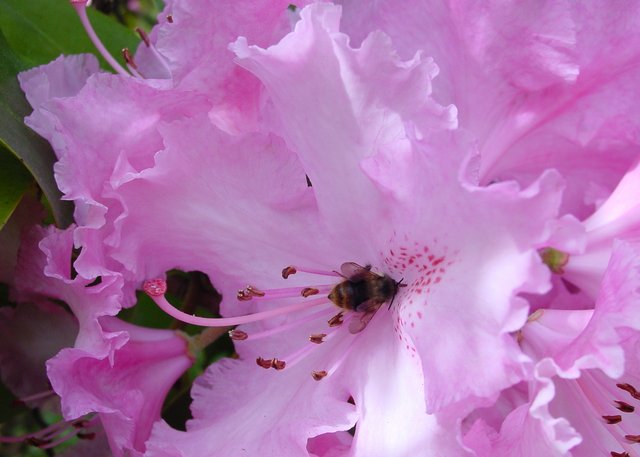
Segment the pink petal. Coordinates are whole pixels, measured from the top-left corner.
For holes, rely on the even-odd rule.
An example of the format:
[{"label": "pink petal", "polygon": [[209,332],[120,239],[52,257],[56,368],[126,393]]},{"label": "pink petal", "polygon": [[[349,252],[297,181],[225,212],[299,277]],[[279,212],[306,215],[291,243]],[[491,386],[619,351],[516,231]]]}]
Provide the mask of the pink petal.
[{"label": "pink petal", "polygon": [[[122,215],[122,208],[113,202],[114,187],[127,172],[138,172],[152,166],[155,154],[162,149],[162,140],[158,130],[160,124],[191,116],[196,112],[206,112],[209,106],[205,99],[196,95],[158,89],[132,78],[123,78],[112,75],[93,75],[74,97],[59,97],[53,92],[52,98],[43,102],[27,120],[28,124],[51,142],[60,160],[55,166],[56,179],[66,198],[75,202],[75,219],[78,225],[74,235],[75,244],[84,247],[75,265],[77,271],[87,277],[96,277],[121,267],[108,259],[114,221]],[[126,296],[127,303],[131,300],[131,295]],[[124,169],[123,162],[130,168]]]},{"label": "pink petal", "polygon": [[[171,78],[174,87],[182,91],[194,91],[207,96],[212,104],[211,118],[219,128],[234,133],[247,130],[257,122],[260,91],[260,82],[246,71],[234,64],[232,56],[226,46],[240,35],[249,37],[253,41],[265,46],[279,39],[290,30],[290,21],[287,7],[290,2],[282,0],[265,2],[261,1],[244,2],[241,8],[233,1],[220,1],[213,3],[199,0],[187,2],[168,1],[164,10],[150,36],[154,50],[141,44],[136,54],[136,61],[143,75],[147,77]],[[171,15],[171,23],[166,19]]]},{"label": "pink petal", "polygon": [[180,432],[170,429],[164,424],[156,426],[148,446],[148,457],[179,455],[193,457],[215,455],[240,455],[243,451],[250,455],[277,456],[284,457],[306,455],[307,438],[322,434],[350,428],[354,422],[353,406],[347,403],[348,395],[346,391],[313,380],[308,367],[285,368],[284,372],[266,371],[252,363],[241,363],[226,359],[211,366],[203,377],[199,378],[194,387],[194,420],[188,423],[188,432]]},{"label": "pink petal", "polygon": [[[426,299],[399,296],[401,313],[398,324],[405,327],[406,345],[417,349],[426,366],[429,409],[434,410],[468,395],[486,396],[519,380],[519,352],[508,333],[520,327],[525,319],[526,305],[515,297],[516,292],[541,292],[548,288],[548,274],[540,265],[535,247],[542,240],[545,224],[556,215],[561,193],[559,178],[552,172],[521,193],[512,183],[472,192],[458,183],[458,175],[472,146],[463,135],[453,135],[445,130],[456,126],[450,110],[439,108],[429,97],[409,99],[404,91],[428,95],[435,70],[432,61],[399,62],[384,35],[374,32],[357,50],[349,47],[347,37],[337,31],[341,11],[332,5],[315,5],[304,10],[294,32],[266,51],[239,40],[233,47],[241,63],[262,79],[279,115],[277,126],[298,154],[312,183],[323,216],[343,239],[349,237],[363,254],[377,246],[378,253],[368,254],[384,261],[395,279],[404,277],[414,297],[451,275],[453,281],[462,281],[467,287],[436,287],[432,308],[423,310],[429,324],[421,324],[416,307]],[[469,362],[465,341],[453,345],[449,340],[470,330],[476,328],[477,356],[491,366],[490,370]],[[413,143],[404,122],[415,121],[424,140]],[[452,328],[445,339],[441,334],[444,321]],[[419,252],[431,265],[417,262]],[[475,291],[469,291],[468,283],[479,285]],[[427,271],[433,267],[433,278],[427,278]],[[356,218],[352,212],[355,206],[359,208]],[[454,347],[462,348],[456,358]],[[441,275],[440,269],[451,271]]]},{"label": "pink petal", "polygon": [[[299,157],[313,185],[322,214],[341,236],[351,238],[352,245],[359,246],[375,228],[375,223],[382,215],[379,194],[359,168],[361,160],[374,154],[377,149],[398,143],[407,135],[403,121],[414,118],[421,126],[455,127],[455,110],[440,107],[428,97],[431,90],[430,81],[437,73],[437,68],[430,59],[422,60],[419,55],[408,61],[399,60],[385,34],[374,33],[357,49],[352,48],[346,35],[339,33],[340,8],[329,4],[315,4],[304,9],[294,31],[278,44],[267,49],[247,45],[247,40],[241,37],[232,47],[238,56],[238,62],[258,76],[265,85],[274,104],[277,116],[276,127]],[[358,207],[358,218],[353,217],[354,204]],[[360,251],[365,253],[367,248],[363,246]]]},{"label": "pink petal", "polygon": [[51,226],[47,229],[35,227],[23,236],[16,273],[14,297],[16,301],[23,302],[31,300],[40,300],[44,297],[57,299],[67,303],[78,320],[79,330],[75,343],[76,346],[95,353],[109,353],[121,343],[117,338],[105,338],[98,322],[98,317],[117,314],[121,308],[122,298],[122,278],[115,275],[103,275],[99,284],[90,286],[93,280],[79,276],[75,279],[71,279],[71,264],[73,227],[63,232]]},{"label": "pink petal", "polygon": [[[478,457],[537,457],[541,456],[556,457],[571,455],[566,453],[580,442],[580,438],[565,419],[552,419],[547,412],[544,421],[539,421],[533,418],[530,404],[526,404],[514,410],[507,418],[498,433],[481,421],[476,422],[464,439],[465,445],[472,449]],[[551,384],[544,392],[553,395],[553,385]]]},{"label": "pink petal", "polygon": [[206,272],[227,299],[223,303],[231,314],[237,314],[239,304],[234,299],[237,290],[249,283],[263,288],[282,283],[281,271],[285,266],[299,262],[308,266],[323,267],[329,271],[346,259],[336,254],[343,251],[347,257],[353,249],[329,236],[318,214],[312,191],[306,184],[305,175],[296,158],[276,136],[261,134],[232,136],[212,126],[204,116],[187,122],[173,123],[162,128],[165,150],[157,155],[155,167],[139,173],[132,173],[118,185],[117,192],[125,213],[116,225],[118,229],[113,255],[139,282],[174,268]]},{"label": "pink petal", "polygon": [[432,455],[462,456],[468,455],[458,441],[459,427],[458,420],[461,410],[434,415],[427,414],[424,407],[425,401],[424,382],[420,360],[407,351],[403,342],[395,338],[392,322],[382,316],[377,316],[355,344],[354,356],[348,360],[339,375],[347,378],[359,417],[351,455],[365,457]]},{"label": "pink petal", "polygon": [[348,455],[353,437],[347,432],[336,432],[334,433],[329,433],[316,436],[308,441],[307,448],[311,457],[345,457]]},{"label": "pink petal", "polygon": [[[167,393],[175,381],[192,363],[185,338],[171,331],[145,329],[128,324],[111,317],[121,309],[123,279],[116,275],[101,275],[101,282],[95,284],[79,275],[71,279],[72,229],[61,231],[54,228],[44,229],[35,227],[23,240],[17,269],[16,286],[16,298],[21,301],[45,297],[55,298],[68,304],[78,321],[79,327],[78,334],[65,335],[71,346],[75,336],[75,347],[62,349],[58,354],[47,362],[47,373],[54,390],[61,398],[63,415],[68,421],[92,412],[99,412],[115,456],[121,456],[126,448],[143,451],[153,423],[160,418],[160,409]],[[52,310],[47,317],[47,325],[51,325],[54,315]],[[50,350],[53,338],[47,338],[47,345]],[[29,326],[35,326],[34,315]]]},{"label": "pink petal", "polygon": [[[477,422],[465,438],[465,443],[483,455],[561,455],[569,449],[575,457],[591,456],[595,450],[603,455],[613,452],[633,452],[633,444],[624,436],[636,434],[640,423],[640,417],[633,412],[637,402],[632,390],[640,384],[640,373],[636,351],[638,338],[636,309],[638,284],[636,259],[638,255],[635,243],[617,242],[604,278],[601,293],[594,310],[565,311],[561,310],[540,310],[532,316],[521,332],[519,339],[524,350],[538,361],[535,368],[536,378],[530,387],[530,401],[515,410],[505,418],[499,433],[488,440],[481,437],[487,433],[482,422]],[[615,406],[617,401],[624,402],[630,410]]]},{"label": "pink petal", "polygon": [[637,202],[637,196],[640,189],[640,164],[636,163],[620,181],[609,197],[603,202],[599,208],[584,221],[584,225],[586,232],[586,246],[571,255],[567,264],[564,268],[566,278],[595,299],[599,293],[598,287],[601,281],[615,245],[615,239],[634,239],[640,235],[640,206]]},{"label": "pink petal", "polygon": [[632,241],[618,241],[614,243],[614,248],[602,281],[593,316],[584,330],[574,342],[557,357],[557,363],[565,369],[580,360],[580,366],[601,368],[609,377],[619,377],[622,373],[624,362],[624,354],[620,346],[623,334],[631,329],[636,331],[640,330],[640,317],[637,312],[637,306],[640,290],[640,244],[637,239]]},{"label": "pink petal", "polygon": [[[248,340],[237,343],[240,361],[224,360],[215,364],[197,381],[193,391],[194,402],[192,408],[194,420],[189,423],[186,432],[171,431],[164,423],[156,426],[149,445],[149,457],[170,456],[233,455],[243,449],[250,454],[259,453],[266,456],[306,455],[304,445],[313,452],[306,440],[314,436],[349,429],[357,418],[356,435],[351,445],[344,444],[329,448],[327,456],[350,455],[372,457],[392,454],[401,457],[414,455],[418,449],[446,450],[448,456],[468,455],[458,442],[457,414],[429,416],[424,412],[424,396],[420,364],[405,351],[403,345],[394,341],[392,323],[378,312],[367,328],[355,337],[348,332],[346,326],[339,328],[333,338],[316,347],[302,360],[279,371],[262,369],[253,363],[257,355],[281,358],[287,362],[286,352],[301,348],[310,333],[321,328],[321,322],[313,322],[267,339],[252,341],[252,326],[241,326],[249,335]],[[342,354],[346,357],[334,373],[319,381],[314,381],[310,375],[312,370],[330,369]],[[347,402],[349,396],[354,400],[355,408]]]},{"label": "pink petal", "polygon": [[418,49],[433,57],[441,70],[441,76],[434,81],[434,96],[443,103],[454,103],[459,111],[460,124],[477,138],[482,155],[481,174],[484,182],[517,178],[523,185],[531,183],[545,168],[557,168],[566,177],[568,184],[563,207],[579,217],[585,216],[593,207],[585,199],[585,191],[597,188],[609,193],[638,154],[637,128],[638,110],[635,100],[638,54],[636,45],[640,37],[635,27],[639,12],[637,5],[632,2],[602,5],[598,2],[550,2],[528,1],[515,4],[500,2],[479,3],[462,0],[452,0],[442,3],[411,1],[399,8],[393,1],[381,1],[365,5],[345,3],[344,28],[358,43],[369,32],[380,29],[388,33],[404,58],[411,57]]},{"label": "pink petal", "polygon": [[[489,429],[481,422],[477,422],[465,437],[465,444],[475,450],[479,456],[508,456],[571,455],[575,457],[590,457],[594,455],[609,455],[613,452],[634,454],[635,445],[625,436],[637,434],[640,418],[634,409],[639,407],[638,400],[625,389],[640,385],[640,372],[635,349],[638,339],[637,333],[622,344],[626,354],[625,373],[620,379],[611,379],[599,370],[590,369],[582,371],[575,379],[571,374],[567,379],[548,358],[544,360],[536,367],[536,380],[531,389],[531,400],[508,415],[498,433]],[[617,402],[623,402],[625,406],[617,409]]]},{"label": "pink petal", "polygon": [[[540,263],[535,246],[544,239],[546,223],[556,215],[562,188],[557,175],[549,172],[528,189],[521,190],[513,183],[504,183],[482,188],[458,179],[458,169],[464,170],[464,153],[449,134],[416,144],[416,151],[404,159],[389,155],[373,158],[384,162],[388,173],[394,173],[400,186],[415,182],[415,195],[437,195],[437,198],[412,199],[410,194],[390,212],[394,234],[381,254],[393,277],[403,277],[408,288],[399,292],[396,325],[399,336],[411,352],[415,351],[423,362],[428,410],[433,411],[468,395],[485,397],[520,380],[523,375],[521,355],[510,334],[522,326],[527,315],[527,305],[515,295],[522,292],[541,293],[549,289],[549,273]],[[448,150],[449,156],[434,152]],[[377,180],[379,175],[371,173],[372,179]]]},{"label": "pink petal", "polygon": [[114,318],[106,318],[101,320],[104,331],[121,335],[126,341],[115,353],[111,362],[107,357],[92,354],[80,349],[65,349],[47,363],[48,372],[53,388],[61,397],[65,419],[73,419],[91,412],[97,412],[108,436],[111,447],[116,457],[126,455],[127,450],[133,449],[142,452],[154,422],[160,419],[160,411],[166,395],[175,382],[192,363],[185,338],[172,331],[144,329],[120,321]]},{"label": "pink petal", "polygon": [[48,64],[20,73],[19,77],[20,85],[32,107],[36,110],[53,98],[64,98],[76,95],[82,88],[90,76],[98,72],[99,66],[97,59],[93,55],[87,54],[82,55],[62,56]]}]

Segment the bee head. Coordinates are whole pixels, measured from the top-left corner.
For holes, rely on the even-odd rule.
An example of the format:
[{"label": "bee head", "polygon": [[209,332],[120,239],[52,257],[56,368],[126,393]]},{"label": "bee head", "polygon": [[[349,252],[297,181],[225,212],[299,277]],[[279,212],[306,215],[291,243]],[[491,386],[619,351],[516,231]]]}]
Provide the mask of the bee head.
[{"label": "bee head", "polygon": [[395,281],[394,279],[395,288],[395,292],[394,290],[393,296],[388,307],[389,310],[393,304],[399,288],[401,287],[405,287],[408,285],[404,283],[403,284],[404,278],[402,278],[398,281]]}]

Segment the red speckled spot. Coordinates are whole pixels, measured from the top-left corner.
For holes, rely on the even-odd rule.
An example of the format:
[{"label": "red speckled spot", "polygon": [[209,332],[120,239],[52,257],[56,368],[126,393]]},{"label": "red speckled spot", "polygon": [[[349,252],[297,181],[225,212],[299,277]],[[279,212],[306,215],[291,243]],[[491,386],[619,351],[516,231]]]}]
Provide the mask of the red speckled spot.
[{"label": "red speckled spot", "polygon": [[420,311],[415,311],[415,307],[426,310],[431,306],[428,297],[440,288],[446,286],[446,278],[448,269],[456,263],[459,251],[450,249],[434,238],[430,246],[424,245],[416,241],[400,242],[397,238],[389,243],[392,247],[380,253],[380,257],[384,259],[389,274],[396,280],[402,279],[406,286],[398,291],[397,305],[394,305],[395,321],[394,330],[401,340],[410,348],[414,345],[406,332],[406,328],[416,328],[416,324],[425,317],[426,312]]}]

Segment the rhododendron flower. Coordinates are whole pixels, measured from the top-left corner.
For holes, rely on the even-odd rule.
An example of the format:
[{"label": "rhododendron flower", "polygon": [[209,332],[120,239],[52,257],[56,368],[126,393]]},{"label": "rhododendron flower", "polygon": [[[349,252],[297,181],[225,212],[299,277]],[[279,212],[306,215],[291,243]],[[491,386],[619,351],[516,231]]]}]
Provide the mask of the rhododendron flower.
[{"label": "rhododendron flower", "polygon": [[[325,322],[337,311],[326,299],[312,297],[308,306],[325,308],[306,315],[293,330],[294,316],[280,326],[287,336],[270,338],[271,353],[264,353],[268,347],[252,328],[239,327],[249,338],[236,346],[242,359],[286,367],[272,376],[279,392],[285,382],[298,394],[293,399],[264,393],[261,373],[249,376],[245,367],[230,365],[223,373],[239,385],[256,382],[256,395],[271,397],[268,411],[298,410],[310,399],[343,401],[352,396],[358,413],[358,428],[353,447],[362,455],[406,454],[428,448],[463,452],[454,439],[424,410],[437,411],[466,396],[488,396],[519,380],[519,350],[508,332],[517,330],[526,320],[526,308],[515,297],[516,291],[544,292],[549,274],[541,264],[535,247],[544,239],[546,222],[555,216],[561,195],[557,176],[550,173],[524,192],[512,184],[478,188],[464,171],[474,154],[464,139],[449,132],[455,125],[454,113],[427,98],[414,100],[393,116],[396,100],[418,92],[428,95],[435,68],[431,61],[398,62],[383,35],[374,35],[358,50],[350,49],[338,29],[339,10],[326,4],[302,11],[302,19],[292,36],[266,52],[243,49],[247,64],[269,66],[270,83],[280,75],[283,94],[305,108],[304,126],[292,118],[281,123],[291,127],[295,140],[285,135],[305,166],[319,207],[319,215],[284,240],[279,253],[274,242],[292,227],[288,220],[294,213],[271,213],[265,218],[261,207],[244,198],[244,211],[236,217],[236,207],[217,206],[209,226],[242,216],[237,225],[245,228],[244,242],[255,236],[268,238],[268,258],[260,243],[248,255],[271,264],[260,279],[255,272],[249,280],[266,294],[256,298],[267,303],[284,296],[299,297],[302,289],[315,283],[301,278],[297,289],[276,290],[280,267],[294,260],[300,274],[324,269],[331,278],[313,288],[326,294],[338,280],[330,270],[351,259],[384,267],[398,281],[401,277],[408,287],[399,291],[393,309],[381,308],[362,335],[351,335],[345,326],[332,331]],[[223,403],[226,388],[212,398],[195,390],[194,420],[185,436],[160,429],[150,446],[160,456],[173,446],[187,455],[232,454],[240,447],[298,454],[305,442],[286,444],[293,430],[270,434],[292,418],[269,414],[259,430],[256,423],[239,420],[247,413],[231,397],[224,418],[206,405]],[[216,136],[203,122],[185,136],[185,124],[166,142],[173,150],[190,151],[192,165],[212,174],[202,181],[216,183],[220,172],[229,180],[234,169],[256,187],[264,171],[271,182],[273,172],[250,160],[240,165],[237,150],[229,160],[235,165],[215,164],[225,156],[209,158],[205,140],[189,148],[183,140]],[[148,201],[154,195],[169,195],[167,177],[185,164],[185,155],[166,154],[155,169],[120,187],[126,205],[132,198]],[[123,226],[123,232],[138,233],[135,244],[123,246],[122,253],[134,259],[152,258],[140,252],[177,249],[170,233],[161,233],[162,240],[144,236],[142,220],[151,221],[155,209],[148,207]],[[255,266],[256,260],[239,261],[241,245],[228,260],[216,252],[213,278],[237,273]],[[223,439],[231,434],[224,425],[233,413],[236,433],[264,435],[245,444]],[[198,243],[204,234],[192,222],[186,222],[179,233],[203,246],[215,246],[215,239]],[[305,335],[327,332],[329,340],[319,348],[299,346]],[[201,206],[213,196],[195,190],[179,199]],[[372,99],[353,114],[344,107],[351,106],[350,92]],[[279,56],[297,55],[294,73]],[[322,112],[344,113],[345,119],[320,118]],[[219,436],[205,447],[194,436]],[[482,367],[468,363],[472,352],[486,364]],[[212,368],[208,385],[223,374]],[[428,199],[436,188],[446,199]],[[447,338],[437,331],[446,318]],[[268,322],[258,332],[276,333]],[[405,123],[415,120],[418,131],[408,130]],[[311,376],[322,377],[323,387],[315,386]],[[400,435],[402,430],[423,430],[420,434]],[[293,244],[302,246],[293,259],[290,251]],[[424,377],[420,371],[437,372],[441,375]],[[307,43],[303,60],[298,55],[302,44]],[[260,191],[253,191],[253,200],[260,204]],[[318,232],[318,225],[331,227],[327,232]],[[177,220],[190,220],[187,210]],[[365,175],[358,167],[366,159]],[[465,343],[469,338],[477,341],[473,347]],[[391,139],[403,135],[395,147]],[[335,415],[327,405],[321,411]],[[475,226],[463,223],[470,216]],[[295,428],[309,425],[299,420]],[[255,219],[255,235],[249,231]],[[341,133],[337,126],[350,125]],[[490,287],[501,280],[502,288]],[[494,266],[480,270],[478,264]],[[368,59],[377,65],[364,66]],[[294,74],[299,83],[286,77]],[[432,217],[447,214],[446,220]],[[327,55],[336,63],[331,68]]]},{"label": "rhododendron flower", "polygon": [[[119,75],[100,73],[90,58],[65,58],[21,75],[21,83],[34,110],[27,123],[51,142],[58,155],[57,180],[66,197],[76,202],[76,227],[49,235],[41,246],[50,259],[44,273],[67,286],[62,295],[79,319],[81,338],[49,363],[49,374],[69,416],[99,411],[115,454],[127,448],[150,457],[350,455],[357,456],[568,455],[595,448],[612,454],[631,451],[632,431],[607,435],[616,412],[602,406],[612,391],[633,394],[637,386],[632,345],[638,329],[632,312],[637,283],[617,262],[635,267],[636,253],[624,258],[617,243],[636,235],[637,142],[638,112],[628,96],[637,93],[637,4],[560,3],[476,5],[472,2],[430,2],[314,3],[291,14],[285,3],[249,1],[239,10],[233,2],[171,1],[129,66],[133,77],[118,66]],[[194,383],[192,414],[184,432],[157,421],[159,400],[189,357],[171,332],[159,330],[169,343],[164,357],[175,361],[175,372],[146,353],[147,330],[134,329],[113,317],[123,307],[135,304],[134,289],[142,285],[162,309],[179,320],[205,326],[238,326],[230,332],[239,358],[216,362]],[[178,311],[165,298],[164,272],[174,268],[206,272],[223,297],[220,318],[205,318]],[[342,264],[356,262],[396,285],[368,310],[329,297],[338,283],[353,280]],[[131,406],[80,380],[86,370],[109,382],[130,372]],[[56,249],[70,253],[72,241],[83,250],[73,265],[79,277],[72,280]],[[589,408],[597,404],[596,425],[569,408],[571,395]],[[149,371],[161,370],[166,384],[153,386],[147,381]],[[557,336],[539,329],[539,325],[562,329]],[[635,50],[616,50],[622,40]],[[85,288],[99,275],[103,283]],[[42,292],[57,287],[45,281]],[[343,438],[355,426],[352,440]]]},{"label": "rhododendron flower", "polygon": [[[533,315],[518,337],[525,352],[535,360],[534,376],[528,389],[516,394],[521,397],[520,404],[497,426],[499,433],[486,420],[491,410],[483,411],[465,438],[465,443],[481,456],[504,455],[566,455],[567,450],[577,457],[594,455],[595,450],[601,455],[624,456],[635,455],[635,445],[640,439],[640,421],[635,411],[640,395],[636,389],[640,383],[637,347],[640,325],[637,315],[638,287],[640,283],[638,241],[616,243],[604,277],[601,291],[594,310],[540,310]],[[498,404],[506,402],[504,397]]]},{"label": "rhododendron flower", "polygon": [[[40,319],[46,319],[48,325],[58,325],[53,332],[42,331],[40,338],[30,338],[33,344],[47,344],[48,350],[47,375],[54,391],[62,399],[62,413],[67,422],[98,413],[92,420],[104,427],[114,456],[142,454],[153,423],[160,418],[160,409],[171,386],[191,365],[193,360],[186,336],[170,330],[148,329],[126,323],[110,315],[118,310],[122,290],[122,281],[117,275],[101,277],[97,284],[78,276],[72,279],[69,261],[72,249],[72,232],[34,228],[23,238],[17,267],[15,301],[60,299],[69,305],[78,322],[65,323],[72,317],[56,307],[29,317],[21,316],[25,326],[34,327]],[[17,354],[4,352],[3,365],[10,367]],[[55,345],[56,335],[65,342]],[[29,378],[22,385],[28,386]]]}]

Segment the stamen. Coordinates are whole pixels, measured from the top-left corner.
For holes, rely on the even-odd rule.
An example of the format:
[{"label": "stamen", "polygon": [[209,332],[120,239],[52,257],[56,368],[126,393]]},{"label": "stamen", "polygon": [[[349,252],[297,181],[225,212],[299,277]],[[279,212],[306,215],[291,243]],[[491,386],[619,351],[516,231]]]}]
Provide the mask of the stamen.
[{"label": "stamen", "polygon": [[69,0],[76,11],[85,30],[90,39],[98,51],[117,73],[124,76],[130,76],[130,74],[115,60],[102,43],[95,32],[91,24],[87,15],[86,9],[89,2],[85,0]]},{"label": "stamen", "polygon": [[319,381],[326,377],[328,374],[326,370],[321,370],[319,371],[314,371],[312,372],[312,376],[314,380]]},{"label": "stamen", "polygon": [[341,311],[330,319],[329,319],[328,323],[330,327],[335,327],[339,326],[343,324],[343,319],[344,313],[345,312]]},{"label": "stamen", "polygon": [[69,428],[59,435],[61,436],[56,440],[51,441],[46,444],[38,446],[39,448],[44,450],[53,448],[62,444],[77,436],[77,433],[71,428]]},{"label": "stamen", "polygon": [[286,367],[286,363],[284,360],[280,360],[276,358],[266,359],[260,357],[256,358],[256,363],[261,367],[266,369],[273,368],[277,370],[282,370]]},{"label": "stamen", "polygon": [[238,290],[237,294],[236,295],[236,299],[240,301],[248,301],[252,299],[252,295],[251,295],[244,290]]},{"label": "stamen", "polygon": [[605,421],[606,423],[611,425],[616,424],[622,421],[622,416],[620,415],[603,415],[602,417]]},{"label": "stamen", "polygon": [[172,15],[167,15],[167,17],[166,18],[168,23],[172,23],[174,22],[173,17]]},{"label": "stamen", "polygon": [[542,260],[549,268],[553,273],[558,274],[564,274],[564,268],[569,261],[569,254],[566,253],[551,247],[547,247],[539,250],[539,254]]},{"label": "stamen", "polygon": [[315,288],[307,287],[301,291],[301,295],[306,298],[313,295],[316,295],[320,292],[319,289]]},{"label": "stamen", "polygon": [[[351,339],[349,345],[346,350],[343,351],[338,359],[334,361],[332,365],[330,366],[328,370],[322,370],[318,373],[326,372],[326,375],[322,376],[322,378],[333,374],[339,368],[349,355],[355,346],[355,343],[360,336],[362,334],[360,333],[355,334],[353,339]],[[375,314],[373,318],[376,318]]]},{"label": "stamen", "polygon": [[177,309],[167,301],[163,294],[166,292],[166,281],[158,279],[144,282],[143,289],[162,310],[174,318],[184,322],[196,325],[209,327],[226,326],[234,326],[254,322],[289,313],[327,304],[328,302],[326,298],[320,298],[277,308],[269,311],[259,312],[253,314],[229,318],[207,318],[190,315],[183,312]]},{"label": "stamen", "polygon": [[69,424],[66,422],[57,422],[36,432],[23,435],[15,437],[11,436],[0,436],[0,443],[14,443],[25,442],[31,440],[43,440],[43,436],[44,437],[57,433],[61,429],[67,426]]},{"label": "stamen", "polygon": [[51,397],[55,395],[54,390],[48,390],[39,393],[24,397],[14,400],[13,404],[17,406],[18,405],[22,405],[33,401]]},{"label": "stamen", "polygon": [[315,344],[320,344],[324,342],[324,339],[327,335],[323,333],[319,334],[313,334],[309,336],[309,341]]},{"label": "stamen", "polygon": [[244,289],[238,290],[236,298],[241,301],[246,301],[250,300],[255,297],[263,297],[266,293],[251,285],[247,285]]},{"label": "stamen", "polygon": [[91,433],[87,433],[84,428],[95,424],[97,417],[95,416],[88,420],[84,419],[76,420],[71,422],[67,421],[61,421],[53,424],[36,432],[31,433],[16,437],[4,437],[0,436],[0,443],[17,443],[22,442],[44,449],[49,449],[57,446],[67,441],[80,434],[84,434],[86,439],[90,439]]},{"label": "stamen", "polygon": [[286,266],[282,271],[282,275],[283,279],[287,279],[289,276],[297,273],[297,269],[295,267],[291,266]]},{"label": "stamen", "polygon": [[271,329],[260,332],[248,334],[246,332],[238,331],[248,336],[249,339],[254,340],[263,338],[277,334],[289,329],[311,321],[315,320],[319,318],[323,315],[327,313],[327,309],[323,309],[319,311],[312,313],[305,317],[301,319],[294,320],[290,322]]},{"label": "stamen", "polygon": [[79,429],[89,426],[91,422],[91,420],[84,419],[80,419],[71,423],[71,424],[74,428]]},{"label": "stamen", "polygon": [[353,344],[356,340],[362,334],[360,333],[355,335],[354,339],[351,342],[348,347],[340,356],[331,366],[327,371],[327,375],[332,375],[342,364],[346,359],[353,349],[355,345]]},{"label": "stamen", "polygon": [[137,66],[129,49],[127,48],[123,48],[122,51],[122,55],[127,65],[131,66],[133,69],[137,69]]},{"label": "stamen", "polygon": [[265,295],[265,292],[261,291],[253,286],[249,285],[246,288],[246,289],[252,296],[261,297]]},{"label": "stamen", "polygon": [[51,440],[44,440],[36,438],[30,438],[25,440],[25,443],[30,445],[36,447],[40,448],[46,445],[51,443]]},{"label": "stamen", "polygon": [[326,276],[335,277],[343,277],[339,272],[333,271],[322,270],[310,268],[303,268],[296,266],[286,266],[282,271],[282,278],[287,279],[290,275],[295,274],[298,272],[303,272],[311,274]]},{"label": "stamen", "polygon": [[146,32],[138,26],[135,30],[139,35],[141,39],[157,60],[161,64],[164,69],[166,73],[166,77],[170,78],[172,73],[168,63],[164,56],[161,55],[156,48],[151,42]]},{"label": "stamen", "polygon": [[[310,345],[306,345],[292,353],[287,355],[281,359],[272,359],[283,364],[281,368],[275,367],[272,361],[272,367],[279,369],[284,369],[285,365],[285,360],[287,361],[286,364],[287,367],[291,367],[295,366],[298,362],[304,359],[308,354],[314,350],[318,346]],[[327,341],[335,335],[335,330],[326,335]]]},{"label": "stamen", "polygon": [[632,413],[635,411],[635,407],[625,402],[615,400],[617,401],[614,401],[616,408],[623,412],[628,413]]},{"label": "stamen", "polygon": [[535,311],[530,315],[528,317],[526,322],[529,323],[533,322],[541,318],[544,314],[544,309],[538,309]]},{"label": "stamen", "polygon": [[299,349],[285,356],[284,359],[288,361],[288,366],[292,367],[307,356],[315,347],[313,346],[305,345]]},{"label": "stamen", "polygon": [[136,27],[135,30],[139,35],[141,39],[145,44],[149,48],[151,44],[149,38],[147,34],[144,30],[139,27]]},{"label": "stamen", "polygon": [[[57,440],[51,441],[45,445],[38,446],[42,449],[51,449],[70,440],[77,436],[83,439],[92,439],[95,437],[95,433],[82,431],[83,428],[95,425],[98,420],[97,416],[94,416],[89,419],[83,419],[72,422],[68,428],[62,430]],[[48,438],[52,436],[47,436]]]},{"label": "stamen", "polygon": [[635,399],[640,400],[640,394],[635,388],[635,387],[630,384],[626,383],[618,383],[620,384],[616,384],[617,387],[627,392]]},{"label": "stamen", "polygon": [[[591,374],[587,371],[581,377],[576,380],[577,385],[588,400],[587,405],[590,411],[594,412],[599,419],[603,421],[603,425],[619,445],[615,446],[608,446],[607,454],[616,457],[630,457],[629,453],[624,450],[630,450],[630,446],[640,443],[640,430],[636,430],[638,421],[635,415],[636,408],[633,402],[615,400],[621,390],[633,397],[638,393],[636,387],[638,379],[634,376],[624,382],[615,383],[609,378],[601,374]],[[614,447],[621,447],[620,451],[616,452]],[[618,411],[612,412],[614,406]],[[616,385],[617,389],[612,386]]]},{"label": "stamen", "polygon": [[125,62],[130,73],[137,77],[142,78],[142,76],[137,69],[137,65],[136,65],[132,55],[129,50],[128,48],[123,48],[122,51],[122,55]]},{"label": "stamen", "polygon": [[261,357],[259,357],[256,359],[256,363],[261,367],[267,369],[271,368],[274,359],[265,359]]},{"label": "stamen", "polygon": [[254,299],[259,299],[268,300],[280,298],[285,298],[302,297],[306,298],[310,296],[316,295],[322,292],[330,292],[334,285],[320,285],[305,287],[281,288],[275,289],[259,290],[253,286],[248,285],[245,289],[239,290],[237,294],[237,299],[241,301],[248,301]]},{"label": "stamen", "polygon": [[240,341],[245,340],[248,338],[248,334],[246,332],[239,330],[230,330],[229,333],[230,338],[235,341]]}]

